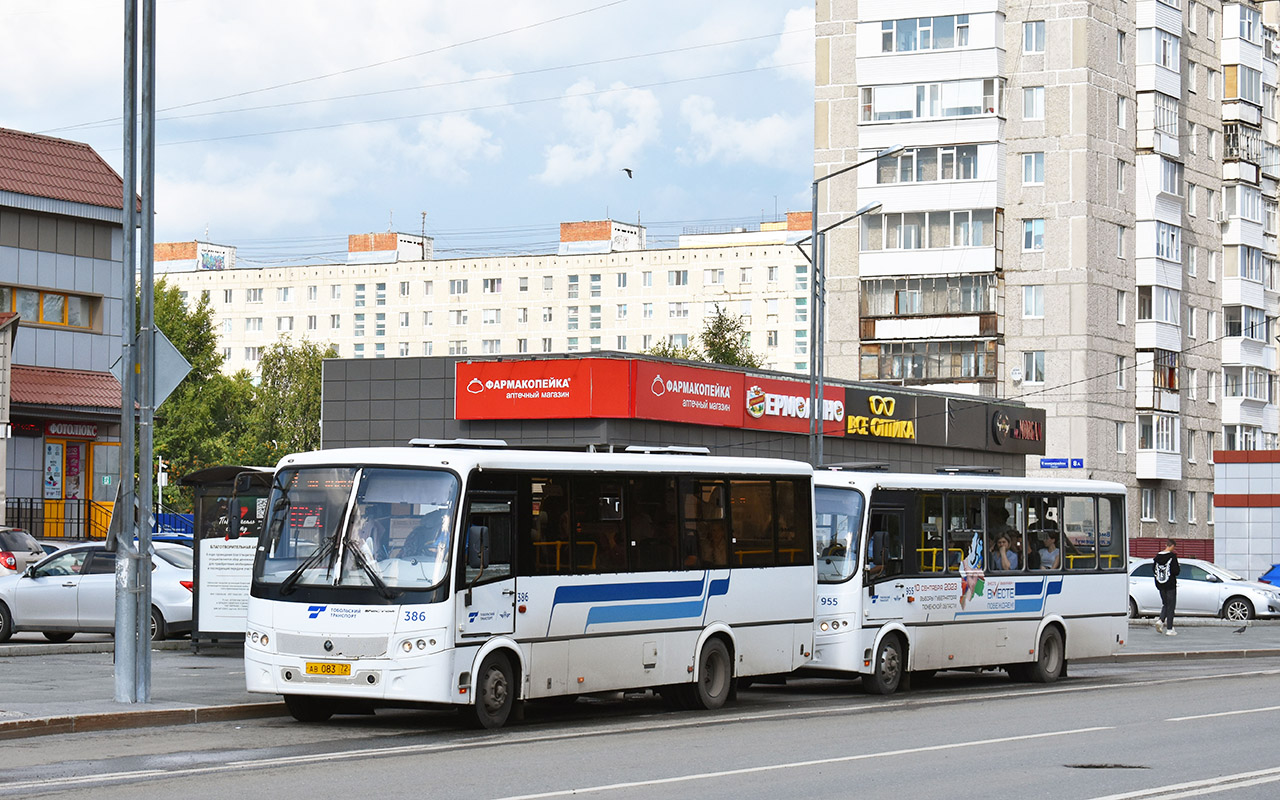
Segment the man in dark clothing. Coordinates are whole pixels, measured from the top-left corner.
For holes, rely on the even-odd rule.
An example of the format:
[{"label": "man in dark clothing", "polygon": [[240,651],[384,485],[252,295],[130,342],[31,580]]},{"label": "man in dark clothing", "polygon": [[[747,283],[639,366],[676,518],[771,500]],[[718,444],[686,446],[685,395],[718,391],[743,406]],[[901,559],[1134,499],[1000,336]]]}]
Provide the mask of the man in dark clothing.
[{"label": "man in dark clothing", "polygon": [[1176,553],[1176,542],[1172,539],[1168,539],[1166,548],[1154,556],[1154,579],[1162,601],[1162,607],[1156,626],[1157,632],[1172,636],[1176,635],[1173,619],[1176,604],[1177,578],[1180,572],[1180,567]]}]

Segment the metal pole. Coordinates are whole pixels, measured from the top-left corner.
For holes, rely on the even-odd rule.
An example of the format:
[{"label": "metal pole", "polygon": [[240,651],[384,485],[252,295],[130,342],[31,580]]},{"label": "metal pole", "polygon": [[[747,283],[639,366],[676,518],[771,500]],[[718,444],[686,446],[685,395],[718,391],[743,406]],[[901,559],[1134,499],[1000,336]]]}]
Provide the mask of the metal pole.
[{"label": "metal pole", "polygon": [[137,71],[137,0],[125,0],[124,41],[124,126],[123,130],[124,162],[122,254],[122,369],[120,488],[113,514],[121,514],[121,524],[114,527],[117,540],[115,612],[115,702],[136,703],[134,691],[134,660],[133,633],[136,628],[134,594],[136,573],[134,569],[135,561],[129,555],[133,547],[133,533],[136,527],[134,512],[135,436],[135,362],[134,341],[136,325],[135,315],[136,165]]},{"label": "metal pole", "polygon": [[140,405],[138,464],[146,466],[139,473],[139,516],[137,557],[138,581],[136,632],[136,680],[140,702],[150,702],[151,666],[150,639],[151,605],[151,533],[153,521],[153,477],[151,466],[153,460],[155,347],[154,307],[155,125],[155,56],[156,0],[142,0],[142,193],[140,303],[140,371],[139,381]]},{"label": "metal pole", "polygon": [[820,452],[818,443],[820,431],[818,416],[814,411],[818,395],[818,357],[815,343],[818,332],[818,325],[816,311],[818,292],[817,279],[820,256],[818,245],[818,208],[819,184],[823,178],[818,178],[812,182],[812,202],[810,247],[812,255],[810,262],[810,376],[810,391],[809,414],[810,427],[809,440],[809,461],[812,466],[817,467]]},{"label": "metal pole", "polygon": [[825,394],[824,390],[825,366],[825,279],[826,233],[819,233],[816,245],[816,255],[813,268],[814,274],[816,306],[813,310],[815,316],[816,330],[814,345],[816,352],[816,383],[817,403],[815,416],[817,420],[816,459],[812,465],[816,467],[821,466],[823,459],[825,428]]}]

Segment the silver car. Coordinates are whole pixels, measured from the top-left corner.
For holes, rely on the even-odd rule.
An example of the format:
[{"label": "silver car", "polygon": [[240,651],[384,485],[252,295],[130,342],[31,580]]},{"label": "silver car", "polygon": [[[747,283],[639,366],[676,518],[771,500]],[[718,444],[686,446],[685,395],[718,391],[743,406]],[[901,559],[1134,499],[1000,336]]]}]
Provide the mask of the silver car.
[{"label": "silver car", "polygon": [[39,542],[24,529],[0,526],[0,576],[14,574],[23,572],[29,564],[35,563],[44,557],[45,553]]},{"label": "silver car", "polygon": [[[115,555],[99,543],[76,545],[59,551],[28,567],[23,573],[0,578],[0,642],[5,642],[17,631],[39,631],[50,641],[65,642],[78,632],[113,633],[115,621]],[[155,543],[152,578],[151,638],[157,640],[190,631],[192,622],[193,550],[177,544]]]},{"label": "silver car", "polygon": [[[1207,561],[1189,558],[1179,558],[1180,572],[1177,581],[1176,616],[1219,616],[1229,620],[1241,621],[1256,617],[1280,617],[1280,588],[1246,579]],[[1161,608],[1160,596],[1154,581],[1152,559],[1130,561],[1129,594],[1129,617],[1158,615]]]}]

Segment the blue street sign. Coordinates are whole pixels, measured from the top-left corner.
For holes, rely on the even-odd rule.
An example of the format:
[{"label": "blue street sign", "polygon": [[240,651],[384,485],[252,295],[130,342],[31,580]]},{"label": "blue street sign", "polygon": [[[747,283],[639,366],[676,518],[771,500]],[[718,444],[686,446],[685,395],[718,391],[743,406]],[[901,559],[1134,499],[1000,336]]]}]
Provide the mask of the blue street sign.
[{"label": "blue street sign", "polygon": [[1064,458],[1040,458],[1040,467],[1043,469],[1064,469],[1068,468],[1068,459]]},{"label": "blue street sign", "polygon": [[1070,461],[1070,469],[1084,469],[1084,459],[1078,458],[1071,458]]}]

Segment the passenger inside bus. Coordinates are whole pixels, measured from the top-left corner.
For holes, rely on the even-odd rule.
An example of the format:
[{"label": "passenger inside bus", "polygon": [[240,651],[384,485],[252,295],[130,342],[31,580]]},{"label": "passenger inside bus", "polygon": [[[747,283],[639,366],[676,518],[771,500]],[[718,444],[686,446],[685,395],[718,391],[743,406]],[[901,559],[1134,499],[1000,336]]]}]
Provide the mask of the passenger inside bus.
[{"label": "passenger inside bus", "polygon": [[1045,532],[1043,536],[1043,546],[1039,549],[1040,565],[1040,569],[1051,570],[1056,570],[1060,568],[1060,564],[1061,554],[1057,542],[1057,534],[1053,532]]},{"label": "passenger inside bus", "polygon": [[991,548],[989,569],[993,571],[1014,571],[1019,569],[1019,558],[1017,553],[1012,549],[1009,534],[1001,533],[996,535]]},{"label": "passenger inside bus", "polygon": [[439,560],[447,550],[450,530],[449,518],[444,509],[438,509],[426,514],[405,540],[397,552],[397,557],[408,560]]}]

